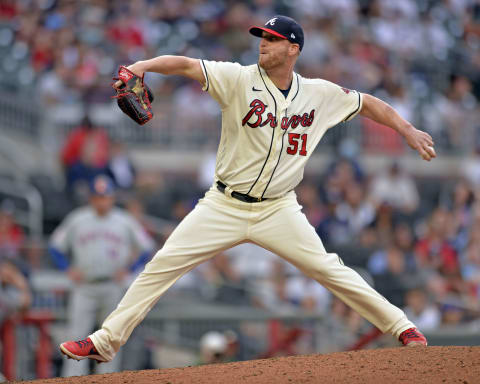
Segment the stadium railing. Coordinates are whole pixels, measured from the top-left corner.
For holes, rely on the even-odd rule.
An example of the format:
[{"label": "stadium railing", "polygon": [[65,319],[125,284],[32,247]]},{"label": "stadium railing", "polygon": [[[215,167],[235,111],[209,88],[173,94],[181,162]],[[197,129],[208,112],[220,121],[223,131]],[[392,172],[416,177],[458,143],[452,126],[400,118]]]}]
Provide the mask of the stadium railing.
[{"label": "stadium railing", "polygon": [[29,183],[18,180],[8,180],[0,177],[0,197],[14,200],[15,206],[15,217],[18,223],[24,227],[26,227],[30,236],[34,239],[41,239],[43,236],[43,206],[42,199],[38,190]]}]

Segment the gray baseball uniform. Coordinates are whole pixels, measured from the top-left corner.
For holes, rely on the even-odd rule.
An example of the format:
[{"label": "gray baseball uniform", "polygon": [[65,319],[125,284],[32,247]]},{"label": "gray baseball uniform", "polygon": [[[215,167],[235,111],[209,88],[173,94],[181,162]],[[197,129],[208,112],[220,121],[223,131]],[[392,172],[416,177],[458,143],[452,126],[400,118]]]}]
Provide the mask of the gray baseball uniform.
[{"label": "gray baseball uniform", "polygon": [[[98,216],[94,209],[89,206],[75,210],[69,214],[52,235],[50,245],[63,253],[72,252],[72,265],[82,271],[85,281],[75,285],[71,292],[68,311],[69,325],[69,331],[76,337],[90,333],[98,319],[103,319],[116,307],[124,292],[122,283],[113,280],[117,271],[128,268],[131,263],[131,257],[133,249],[149,252],[153,249],[153,242],[136,220],[126,212],[114,207],[106,216]],[[88,364],[86,360],[79,363],[69,360],[64,363],[62,376],[75,376],[88,374]],[[101,373],[119,370],[119,358],[112,362],[98,367]]]},{"label": "gray baseball uniform", "polygon": [[186,272],[223,250],[244,242],[252,242],[277,254],[320,283],[384,332],[389,332],[396,336],[413,325],[401,310],[391,304],[367,284],[356,272],[345,266],[337,255],[326,251],[314,229],[308,222],[297,201],[294,189],[302,179],[305,165],[319,141],[328,129],[341,122],[353,118],[362,107],[362,96],[358,92],[342,88],[330,82],[318,79],[306,79],[294,72],[292,86],[286,98],[259,65],[243,66],[237,63],[200,61],[206,81],[204,88],[220,105],[222,110],[222,129],[216,164],[215,183],[205,196],[177,227],[165,244],[130,287],[117,308],[104,322],[102,328],[90,336],[99,353],[110,360],[128,338],[135,327],[147,314],[166,290]]}]

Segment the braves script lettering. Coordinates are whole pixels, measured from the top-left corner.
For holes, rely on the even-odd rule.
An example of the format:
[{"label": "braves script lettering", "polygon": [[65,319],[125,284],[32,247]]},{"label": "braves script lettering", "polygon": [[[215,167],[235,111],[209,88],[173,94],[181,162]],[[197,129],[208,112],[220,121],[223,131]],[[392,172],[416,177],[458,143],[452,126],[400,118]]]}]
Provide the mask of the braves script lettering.
[{"label": "braves script lettering", "polygon": [[[271,128],[275,128],[277,124],[275,117],[270,111],[267,114],[265,118],[264,114],[267,106],[260,99],[254,99],[249,105],[251,109],[249,110],[242,120],[242,126],[247,125],[252,128],[262,127],[269,124]],[[308,127],[312,125],[314,119],[315,111],[313,108],[308,115],[308,113],[303,113],[303,115],[293,115],[289,117],[283,117],[281,121],[281,127],[284,131],[290,127],[294,129],[300,125],[303,127]],[[249,122],[252,118],[256,120]]]}]

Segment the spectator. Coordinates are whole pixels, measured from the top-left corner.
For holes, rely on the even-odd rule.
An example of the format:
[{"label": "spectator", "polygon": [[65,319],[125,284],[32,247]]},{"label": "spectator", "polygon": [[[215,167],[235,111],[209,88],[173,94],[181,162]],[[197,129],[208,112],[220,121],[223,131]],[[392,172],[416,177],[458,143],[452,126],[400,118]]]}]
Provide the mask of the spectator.
[{"label": "spectator", "polygon": [[286,299],[293,305],[299,309],[307,312],[323,314],[327,314],[331,296],[328,290],[321,285],[302,275],[296,275],[287,277],[286,288]]},{"label": "spectator", "polygon": [[191,203],[192,202],[186,199],[178,199],[173,202],[172,201],[172,205],[170,213],[170,218],[173,222],[177,223],[181,222],[186,215],[190,212],[192,208]]},{"label": "spectator", "polygon": [[247,299],[245,288],[245,282],[235,271],[232,267],[232,265],[228,257],[225,253],[220,253],[209,263],[210,267],[210,271],[206,274],[210,283],[214,285],[216,293],[215,294],[215,300],[221,303],[237,305],[241,305],[246,303]]},{"label": "spectator", "polygon": [[426,292],[422,289],[417,288],[409,290],[406,294],[405,301],[406,306],[404,310],[407,316],[414,321],[420,330],[425,331],[435,330],[441,324],[441,312],[434,304],[429,302]]},{"label": "spectator", "polygon": [[[351,241],[353,225],[360,231],[365,225],[370,220],[369,215],[370,209],[368,204],[364,204],[358,200],[363,194],[357,187],[362,180],[363,174],[358,163],[352,161],[346,158],[344,158],[339,161],[332,164],[327,171],[326,180],[323,186],[323,192],[325,204],[324,212],[319,223],[315,229],[327,246],[345,245]],[[350,194],[351,202],[355,207],[351,206],[348,202],[345,202],[345,197],[351,184],[355,190]],[[348,211],[354,208],[357,214],[356,219],[351,221],[348,218]],[[352,221],[356,222],[355,226]]]},{"label": "spectator", "polygon": [[468,299],[468,303],[474,308],[480,310],[479,300],[480,296],[480,223],[478,220],[472,227],[468,244],[466,248],[461,254],[460,259],[461,274],[466,286],[466,291]]},{"label": "spectator", "polygon": [[330,305],[330,315],[326,320],[326,325],[324,329],[327,334],[321,338],[320,344],[318,348],[321,352],[344,351],[356,342],[361,334],[363,334],[369,329],[370,325],[356,312],[347,306],[339,299],[333,296]]},{"label": "spectator", "polygon": [[396,212],[390,204],[383,203],[377,207],[375,219],[372,225],[374,227],[377,234],[378,241],[378,245],[385,247],[390,245],[394,241],[393,238],[395,223],[395,216]]},{"label": "spectator", "polygon": [[336,209],[336,216],[339,222],[342,222],[346,223],[348,233],[347,238],[349,242],[355,239],[363,229],[369,226],[373,221],[375,217],[375,211],[373,206],[368,201],[364,199],[364,189],[362,185],[358,183],[352,182],[345,186],[345,201],[339,204]]},{"label": "spectator", "polygon": [[111,177],[119,191],[126,192],[130,191],[134,188],[136,180],[136,171],[133,163],[127,152],[125,144],[118,141],[112,141],[110,147],[110,154],[106,170],[106,174]]},{"label": "spectator", "polygon": [[367,265],[369,272],[376,275],[385,273],[388,269],[388,248],[394,247],[403,253],[405,259],[405,263],[406,270],[410,273],[417,273],[417,268],[415,258],[413,251],[413,244],[414,240],[410,229],[405,223],[396,225],[392,242],[385,246],[376,250],[369,258]]},{"label": "spectator", "polygon": [[339,202],[333,201],[327,202],[326,208],[325,215],[317,227],[316,230],[319,235],[325,243],[326,247],[331,246],[342,245],[346,244],[350,242],[350,234],[347,222],[340,220],[336,213]]},{"label": "spectator", "polygon": [[320,223],[322,219],[324,214],[322,205],[319,196],[318,190],[314,184],[305,182],[307,183],[302,183],[296,191],[298,198],[299,202],[303,208],[303,211],[309,220],[309,221],[315,228]]},{"label": "spectator", "polygon": [[395,246],[405,254],[406,260],[407,269],[412,272],[416,271],[417,267],[414,252],[415,238],[410,225],[405,222],[399,222],[394,225],[393,234],[393,242]]},{"label": "spectator", "polygon": [[7,317],[19,312],[24,311],[29,308],[32,302],[32,296],[28,282],[19,269],[10,261],[4,258],[0,258],[0,326]]},{"label": "spectator", "polygon": [[392,303],[397,306],[402,307],[404,306],[404,302],[405,294],[410,287],[418,283],[418,277],[410,272],[407,271],[405,255],[402,251],[395,247],[391,246],[385,250],[385,254],[386,264],[384,269],[378,271],[372,270],[376,289]]},{"label": "spectator", "polygon": [[477,142],[471,156],[467,157],[463,159],[461,167],[462,173],[466,180],[471,184],[472,188],[476,191],[480,190],[480,143],[478,143],[479,139],[477,138]]},{"label": "spectator", "polygon": [[278,260],[272,260],[272,266],[271,273],[263,279],[258,279],[253,282],[251,290],[254,294],[252,298],[253,305],[270,311],[274,313],[293,313],[298,304],[296,305],[288,300],[288,277],[285,271],[285,262]]},{"label": "spectator", "polygon": [[73,75],[73,71],[62,63],[55,65],[52,70],[46,72],[45,75],[40,78],[38,86],[38,90],[41,97],[42,104],[47,108],[56,106],[59,104],[67,102],[79,102],[80,94],[76,89],[69,86]]},{"label": "spectator", "polygon": [[[32,302],[32,296],[28,282],[20,270],[10,261],[0,256],[0,329],[3,323],[7,318],[26,311],[30,306]],[[0,381],[5,379],[0,370]],[[0,342],[0,350],[3,348]]]},{"label": "spectator", "polygon": [[[129,274],[149,260],[153,246],[152,241],[137,221],[123,210],[114,207],[115,198],[113,182],[105,176],[97,176],[91,184],[91,193],[88,206],[79,208],[68,215],[52,235],[49,249],[57,267],[66,272],[72,283],[72,288],[68,312],[69,331],[73,336],[90,332],[95,325],[98,312],[102,318],[114,309],[123,294],[125,281]],[[78,362],[74,360],[67,360],[63,368],[63,377],[87,374],[89,361]],[[120,358],[97,368],[103,373],[119,370]],[[142,252],[137,260],[131,260],[131,254],[136,250]],[[69,251],[72,253],[71,262],[67,256]]]},{"label": "spectator", "polygon": [[109,139],[107,134],[102,128],[95,126],[87,116],[82,119],[82,123],[69,134],[61,151],[61,161],[65,171],[67,191],[69,192],[78,193],[78,188],[90,184],[97,175],[105,173],[108,161],[109,149]]},{"label": "spectator", "polygon": [[448,300],[443,303],[441,307],[442,321],[442,326],[445,330],[446,327],[455,328],[459,326],[463,322],[465,318],[466,309],[464,304],[459,298],[455,296],[450,296]]},{"label": "spectator", "polygon": [[[144,206],[142,200],[137,198],[133,197],[127,200],[125,204],[125,208],[129,214],[133,216],[138,223],[140,223],[143,228],[152,238],[158,235],[161,230],[150,218],[146,215]],[[161,241],[161,239],[159,238],[156,240]]]},{"label": "spectator", "polygon": [[326,201],[337,201],[343,197],[351,184],[356,182],[359,183],[362,181],[363,173],[358,163],[345,158],[340,158],[339,160],[331,165],[327,173],[327,180],[325,193],[326,193]]},{"label": "spectator", "polygon": [[428,126],[433,127],[437,131],[432,133],[434,140],[440,142],[446,147],[455,151],[465,151],[466,147],[469,152],[474,149],[475,137],[475,132],[478,125],[478,115],[477,100],[472,94],[472,85],[469,79],[463,76],[452,73],[449,87],[445,95],[439,93],[430,107],[431,108],[427,108],[425,119]]},{"label": "spectator", "polygon": [[429,219],[426,235],[417,242],[415,246],[415,254],[418,265],[422,268],[426,268],[430,270],[435,270],[444,275],[448,275],[453,276],[457,274],[458,270],[458,266],[457,253],[449,243],[447,238],[450,222],[451,224],[451,216],[449,212],[442,208],[437,208],[432,214]]},{"label": "spectator", "polygon": [[419,202],[419,196],[417,188],[413,179],[406,172],[402,170],[399,163],[396,161],[392,163],[387,172],[380,174],[373,179],[370,191],[370,197],[376,207],[386,203],[391,206],[396,210],[407,215],[412,213],[417,209]]},{"label": "spectator", "polygon": [[240,276],[243,279],[247,279],[251,278],[256,279],[261,279],[272,275],[275,270],[275,265],[278,260],[278,256],[252,243],[244,243],[225,251],[229,258],[233,269],[236,275]]},{"label": "spectator", "polygon": [[452,244],[458,253],[462,252],[467,245],[469,232],[473,219],[473,209],[474,195],[469,183],[465,180],[461,180],[455,184],[452,200],[452,206],[451,208],[453,221],[451,225],[451,230]]},{"label": "spectator", "polygon": [[6,199],[0,203],[0,257],[7,257],[13,260],[18,260],[25,241],[25,235],[23,229],[16,223],[14,218],[15,206],[12,200]]},{"label": "spectator", "polygon": [[45,256],[46,256],[44,239],[35,238],[31,237],[26,241],[23,254],[23,258],[25,263],[25,269],[24,273],[28,276],[46,267],[46,261]]}]

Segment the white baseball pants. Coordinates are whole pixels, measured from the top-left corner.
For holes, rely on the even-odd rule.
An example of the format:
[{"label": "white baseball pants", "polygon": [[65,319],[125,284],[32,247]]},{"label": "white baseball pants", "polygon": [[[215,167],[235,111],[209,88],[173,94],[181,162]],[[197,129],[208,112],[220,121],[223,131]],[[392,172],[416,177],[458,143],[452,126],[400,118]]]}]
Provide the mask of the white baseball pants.
[{"label": "white baseball pants", "polygon": [[166,290],[170,287],[184,274],[199,264],[211,258],[221,251],[243,242],[252,242],[271,251],[293,264],[308,276],[313,278],[385,333],[389,332],[398,337],[401,332],[414,326],[406,317],[403,311],[391,304],[371,287],[353,270],[345,266],[336,254],[327,253],[319,237],[304,215],[293,191],[281,198],[254,203],[244,203],[222,193],[213,186],[193,209],[175,229],[162,248],[146,266],[144,270],[132,284],[117,307],[107,318],[100,329],[90,336],[99,353],[106,359],[111,360],[120,348],[125,343],[136,326],[140,323]]}]

